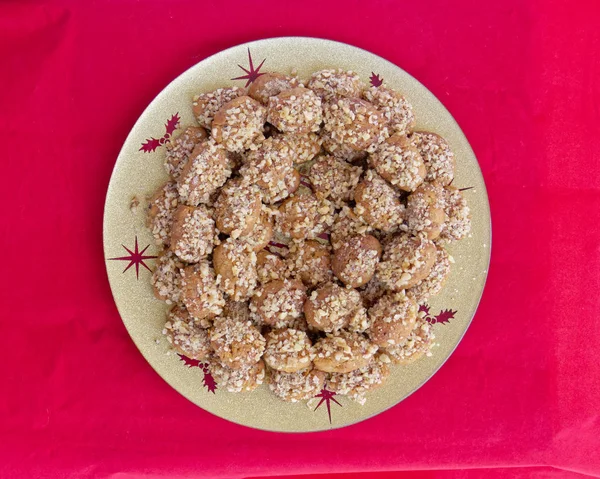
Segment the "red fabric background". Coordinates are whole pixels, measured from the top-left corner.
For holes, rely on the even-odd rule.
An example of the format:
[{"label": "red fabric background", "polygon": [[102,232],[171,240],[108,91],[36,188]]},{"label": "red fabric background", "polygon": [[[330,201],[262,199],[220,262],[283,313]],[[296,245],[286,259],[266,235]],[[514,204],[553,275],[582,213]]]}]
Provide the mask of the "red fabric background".
[{"label": "red fabric background", "polygon": [[[2,147],[2,252],[0,336],[0,477],[86,478],[107,477],[237,477],[336,472],[413,471],[414,478],[600,477],[600,226],[600,61],[600,6],[599,2],[497,1],[328,2],[148,1],[63,1],[51,2],[0,2],[0,143]],[[114,162],[127,133],[147,104],[175,76],[205,57],[227,47],[253,39],[290,35],[316,36],[347,42],[379,54],[410,72],[440,98],[459,122],[480,160],[491,199],[494,243],[488,284],[477,316],[457,351],[431,381],[397,407],[361,424],[332,432],[297,435],[269,434],[234,425],[202,411],[172,390],[146,363],[126,334],[110,294],[102,251],[102,216],[105,193]]]}]

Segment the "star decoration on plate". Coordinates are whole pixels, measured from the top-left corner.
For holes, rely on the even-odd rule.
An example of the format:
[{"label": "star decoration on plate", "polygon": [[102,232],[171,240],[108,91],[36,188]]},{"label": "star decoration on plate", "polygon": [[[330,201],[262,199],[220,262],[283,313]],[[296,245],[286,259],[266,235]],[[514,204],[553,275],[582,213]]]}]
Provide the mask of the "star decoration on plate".
[{"label": "star decoration on plate", "polygon": [[264,63],[266,59],[263,60],[255,70],[253,62],[251,55],[249,47],[248,50],[248,55],[249,69],[247,69],[238,64],[238,68],[239,67],[247,74],[239,77],[233,78],[231,80],[247,80],[245,86],[246,88],[252,83],[260,76],[264,74],[264,72],[259,72]]},{"label": "star decoration on plate", "polygon": [[343,407],[334,397],[336,393],[327,389],[324,387],[319,394],[316,395],[315,398],[322,398],[317,405],[314,410],[315,411],[324,403],[326,404],[330,425],[332,421],[331,416],[331,403],[332,401],[339,406]]},{"label": "star decoration on plate", "polygon": [[419,312],[425,312],[425,320],[431,324],[444,324],[455,318],[457,311],[449,309],[441,310],[438,314],[434,316],[430,315],[430,308],[428,304],[423,304],[419,306]]},{"label": "star decoration on plate", "polygon": [[133,266],[135,265],[136,273],[136,278],[139,279],[139,269],[140,265],[147,269],[148,271],[152,270],[146,265],[145,260],[150,259],[154,259],[158,256],[144,255],[144,254],[150,245],[147,245],[144,249],[140,251],[138,245],[138,240],[136,235],[135,240],[135,246],[133,251],[122,244],[121,246],[129,253],[129,255],[120,257],[108,258],[110,260],[129,261],[129,263],[123,271],[124,273]]},{"label": "star decoration on plate", "polygon": [[379,74],[375,74],[373,71],[372,74],[370,78],[370,84],[374,87],[378,87],[382,85],[383,83],[383,78],[381,78]]},{"label": "star decoration on plate", "polygon": [[163,145],[172,135],[174,131],[178,128],[180,121],[179,113],[175,113],[177,114],[172,115],[165,125],[165,133],[162,137],[158,139],[153,137],[149,138],[143,143],[139,150],[147,153],[155,151],[159,147]]}]

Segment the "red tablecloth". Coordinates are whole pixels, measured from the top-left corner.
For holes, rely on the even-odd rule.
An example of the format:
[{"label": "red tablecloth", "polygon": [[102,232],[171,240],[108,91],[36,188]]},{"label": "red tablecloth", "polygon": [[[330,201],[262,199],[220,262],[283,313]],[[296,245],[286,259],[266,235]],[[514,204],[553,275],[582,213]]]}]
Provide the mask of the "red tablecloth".
[{"label": "red tablecloth", "polygon": [[[0,2],[0,143],[2,147],[2,245],[0,337],[0,478],[193,477],[237,477],[334,472],[423,471],[410,477],[600,477],[600,146],[600,6],[599,2],[497,1],[330,2],[104,1],[66,1],[54,2]],[[494,242],[488,286],[473,324],[453,356],[432,380],[397,407],[361,424],[325,433],[290,435],[262,432],[231,424],[201,410],[172,390],[141,357],[124,329],[109,291],[102,250],[102,215],[106,189],[117,154],[132,125],[148,103],[176,75],[212,53],[252,39],[289,35],[325,37],[363,47],[388,59],[410,72],[438,96],[459,122],[479,158],[491,199]]]}]

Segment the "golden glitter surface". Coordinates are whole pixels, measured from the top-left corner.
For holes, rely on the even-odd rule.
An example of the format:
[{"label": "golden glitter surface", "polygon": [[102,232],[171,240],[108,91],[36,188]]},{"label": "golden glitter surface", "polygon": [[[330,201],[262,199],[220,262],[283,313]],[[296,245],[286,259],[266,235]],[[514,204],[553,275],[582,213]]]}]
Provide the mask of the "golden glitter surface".
[{"label": "golden glitter surface", "polygon": [[[359,48],[323,39],[296,37],[285,37],[257,41],[230,48],[200,62],[172,81],[149,105],[133,127],[117,159],[106,197],[103,234],[104,249],[109,279],[115,301],[123,321],[135,344],[149,363],[167,383],[195,404],[220,417],[246,426],[274,431],[291,432],[317,431],[346,426],[371,417],[397,404],[421,386],[439,369],[461,340],[477,308],[485,283],[490,256],[491,238],[490,212],[485,185],[476,157],[456,121],[432,93],[402,69],[382,58]],[[402,93],[413,106],[417,122],[416,129],[434,132],[447,139],[456,157],[455,187],[472,189],[464,192],[471,209],[472,229],[470,236],[449,246],[448,251],[456,261],[441,293],[430,301],[431,315],[446,309],[456,311],[455,317],[446,323],[433,325],[437,345],[432,355],[405,366],[393,366],[391,375],[383,386],[368,393],[364,406],[343,396],[333,396],[336,401],[324,401],[316,408],[322,398],[300,403],[285,403],[274,396],[265,383],[252,393],[232,394],[220,389],[211,393],[204,384],[204,373],[201,367],[188,367],[170,348],[162,333],[168,305],[154,298],[150,282],[151,272],[139,264],[139,279],[136,279],[136,264],[123,273],[128,262],[108,259],[129,256],[122,244],[134,252],[136,237],[141,251],[149,244],[143,256],[154,256],[159,251],[144,224],[147,199],[168,178],[163,166],[165,151],[162,145],[151,152],[140,151],[141,145],[151,138],[161,139],[165,133],[165,124],[175,113],[181,117],[180,127],[195,124],[191,106],[193,95],[220,87],[232,85],[244,87],[245,80],[229,80],[245,74],[237,65],[248,66],[248,48],[251,52],[255,68],[265,59],[261,71],[296,72],[301,80],[307,79],[312,72],[326,68],[340,68],[357,72],[366,84],[373,73],[384,79],[386,85]],[[156,260],[149,258],[142,261],[152,269]],[[433,400],[421,394],[423,401]]]}]

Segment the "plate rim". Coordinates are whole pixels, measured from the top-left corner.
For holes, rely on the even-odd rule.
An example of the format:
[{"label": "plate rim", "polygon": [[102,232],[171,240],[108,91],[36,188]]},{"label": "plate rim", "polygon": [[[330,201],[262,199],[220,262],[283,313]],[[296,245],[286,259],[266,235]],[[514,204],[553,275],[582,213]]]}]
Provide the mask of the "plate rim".
[{"label": "plate rim", "polygon": [[[183,71],[163,86],[143,110],[132,125],[116,157],[108,184],[103,208],[102,225],[102,238],[105,269],[111,292],[112,299],[117,309],[121,321],[133,343],[148,365],[169,387],[195,406],[214,416],[234,424],[248,428],[273,433],[300,434],[326,432],[356,425],[388,411],[407,399],[424,386],[446,363],[453,355],[469,329],[478,311],[487,286],[493,243],[492,215],[486,181],[478,158],[474,151],[468,138],[452,114],[440,99],[420,81],[407,71],[386,58],[363,48],[347,43],[329,39],[310,36],[277,36],[258,39],[234,45],[203,58]],[[282,40],[315,41],[328,43],[352,48],[373,56],[401,71],[432,95],[446,112],[454,126],[461,132],[466,144],[473,154],[482,182],[488,221],[486,226],[489,233],[489,244],[486,250],[484,275],[481,284],[481,291],[474,308],[454,346],[442,361],[421,382],[398,401],[372,414],[347,423],[336,425],[329,424],[329,427],[304,431],[294,430],[279,430],[244,424],[206,409],[193,401],[172,385],[154,368],[127,325],[115,296],[115,287],[108,269],[107,234],[107,210],[109,197],[114,185],[113,181],[122,155],[132,136],[136,126],[168,88],[191,70],[195,68],[200,64],[214,57],[226,55],[229,51],[243,47],[248,48],[260,44],[276,42]]]}]

